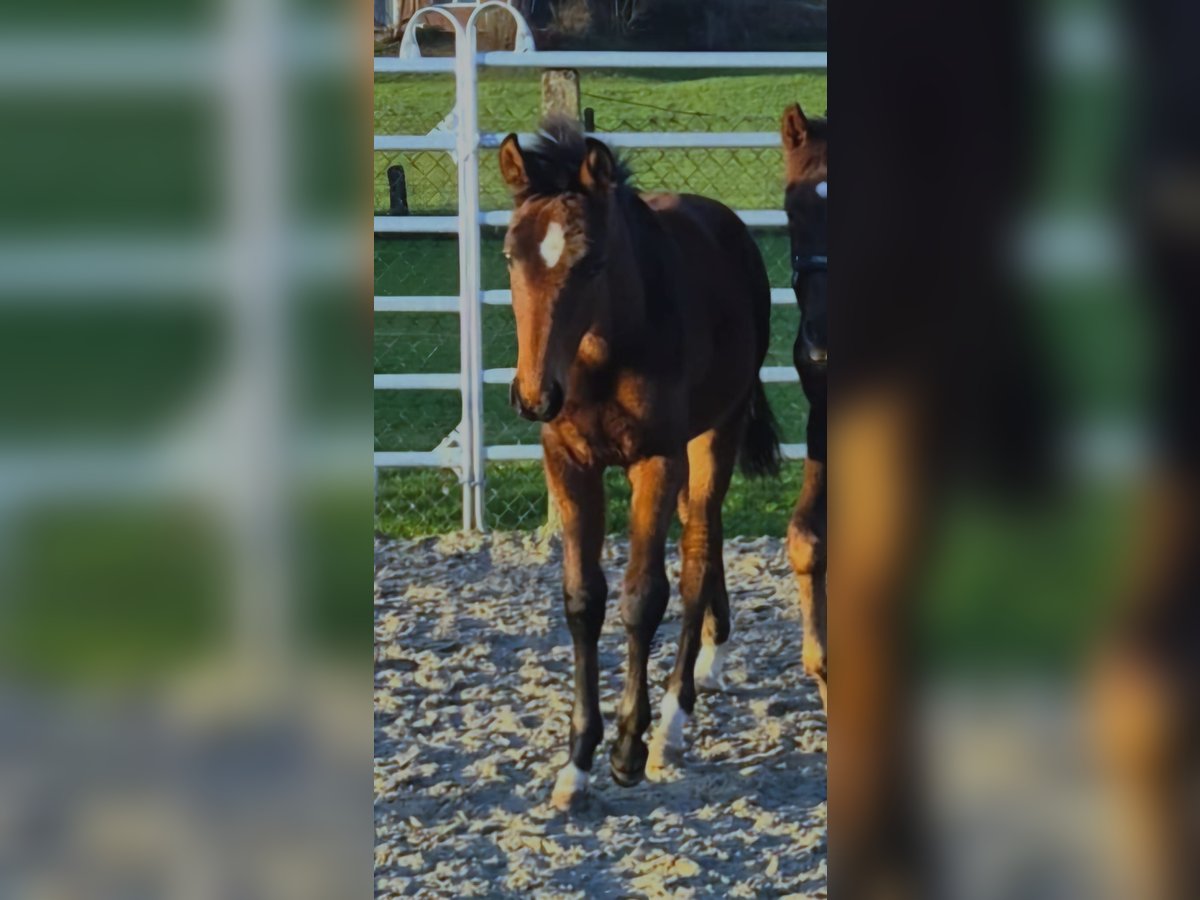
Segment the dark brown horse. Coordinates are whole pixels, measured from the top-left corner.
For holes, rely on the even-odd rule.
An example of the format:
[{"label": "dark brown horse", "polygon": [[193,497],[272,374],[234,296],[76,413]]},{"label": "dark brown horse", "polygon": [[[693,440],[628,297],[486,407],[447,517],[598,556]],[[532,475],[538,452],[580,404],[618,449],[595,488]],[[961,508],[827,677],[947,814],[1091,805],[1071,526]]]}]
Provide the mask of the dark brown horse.
[{"label": "dark brown horse", "polygon": [[827,707],[827,605],[826,582],[827,556],[827,270],[828,248],[827,215],[828,176],[827,165],[827,120],[807,118],[798,103],[785,110],[781,128],[786,170],[785,208],[788,216],[792,260],[793,286],[800,311],[800,324],[794,347],[794,362],[810,407],[807,429],[807,453],[802,490],[788,528],[788,557],[797,576],[804,629],[802,654],[805,671],[817,681],[823,704]]},{"label": "dark brown horse", "polygon": [[[637,193],[608,148],[565,120],[549,120],[535,146],[522,148],[514,134],[503,140],[499,155],[500,170],[514,197],[515,209],[505,241],[518,337],[518,360],[511,401],[524,418],[541,421],[546,483],[561,516],[564,560],[563,597],[575,653],[575,695],[568,763],[559,773],[552,800],[561,808],[583,793],[603,731],[598,684],[598,643],[609,590],[599,562],[605,528],[604,469],[623,467],[632,487],[629,561],[619,607],[628,638],[628,672],[610,764],[616,782],[631,786],[683,745],[683,727],[694,708],[698,681],[718,683],[721,652],[731,629],[723,566],[721,507],[740,448],[743,470],[756,475],[778,470],[778,438],[758,375],[769,342],[769,282],[760,254],[745,226],[731,210],[713,200],[691,195]],[[649,747],[643,737],[652,719],[646,672],[651,643],[669,601],[664,542],[676,508],[682,521],[682,631],[676,662],[666,687],[660,725]]]}]

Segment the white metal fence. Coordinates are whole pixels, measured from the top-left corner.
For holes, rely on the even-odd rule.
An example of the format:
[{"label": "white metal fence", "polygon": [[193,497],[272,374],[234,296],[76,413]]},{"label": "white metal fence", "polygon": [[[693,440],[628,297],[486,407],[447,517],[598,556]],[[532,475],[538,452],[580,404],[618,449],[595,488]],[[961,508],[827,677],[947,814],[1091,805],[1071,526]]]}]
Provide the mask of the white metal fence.
[{"label": "white metal fence", "polygon": [[[457,176],[458,213],[454,216],[375,216],[375,233],[457,234],[460,293],[456,296],[375,296],[376,313],[458,313],[461,365],[457,373],[376,373],[373,388],[384,391],[425,390],[459,391],[461,398],[461,418],[456,428],[432,451],[376,451],[375,470],[404,467],[444,467],[455,471],[462,489],[462,528],[486,530],[485,475],[487,462],[541,459],[541,447],[535,444],[487,444],[484,430],[483,385],[507,384],[515,374],[511,368],[483,368],[483,307],[511,304],[510,291],[481,289],[481,228],[508,225],[510,211],[481,211],[479,180],[479,150],[497,147],[505,134],[480,132],[477,100],[480,69],[491,67],[523,68],[624,69],[825,70],[828,55],[815,52],[771,53],[536,51],[528,26],[514,8],[497,0],[491,0],[474,8],[465,26],[437,5],[420,10],[408,24],[397,58],[376,58],[375,74],[454,73],[455,103],[448,130],[419,135],[375,135],[375,151],[444,151],[453,155]],[[615,132],[602,135],[607,144],[619,149],[664,148],[775,148],[779,134],[772,132]],[[514,51],[477,52],[479,16],[493,7],[505,10],[517,23]],[[422,57],[417,42],[417,27],[427,17],[441,17],[455,35],[455,58]],[[781,209],[742,209],[737,212],[751,228],[785,228],[787,219]],[[764,383],[798,381],[791,366],[768,366],[761,371]],[[790,305],[795,303],[790,289],[772,289],[772,303]],[[803,444],[786,444],[783,451],[788,458],[803,458]]]}]

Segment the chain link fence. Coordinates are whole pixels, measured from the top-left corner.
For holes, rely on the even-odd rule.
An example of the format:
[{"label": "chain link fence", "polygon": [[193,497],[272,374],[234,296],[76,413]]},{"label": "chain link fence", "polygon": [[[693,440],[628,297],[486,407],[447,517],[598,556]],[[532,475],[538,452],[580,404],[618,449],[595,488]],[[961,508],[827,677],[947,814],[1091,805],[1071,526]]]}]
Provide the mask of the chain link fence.
[{"label": "chain link fence", "polygon": [[[690,132],[775,131],[785,105],[799,100],[807,110],[825,111],[825,73],[764,72],[581,70],[581,100],[598,132],[681,131]],[[624,152],[639,187],[705,194],[741,210],[782,208],[782,161],[777,148],[632,149]],[[454,474],[446,470],[384,469],[378,477],[377,526],[385,534],[410,535],[455,530],[461,526],[461,494]],[[378,151],[374,155],[374,205],[377,214],[455,215],[457,170],[450,153]],[[374,357],[375,373],[450,373],[459,371],[459,321],[456,313],[380,313],[376,315]],[[457,243],[454,235],[378,234],[375,240],[375,295],[458,295]],[[461,418],[461,396],[456,390],[376,391],[375,396],[375,447],[377,451],[432,451],[449,436]],[[448,75],[375,76],[375,134],[423,134],[451,128],[455,81]],[[547,500],[540,462],[488,463],[486,499],[487,524],[494,529],[532,529],[546,522]],[[480,130],[487,132],[535,132],[541,103],[539,70],[482,70],[479,85]],[[749,482],[736,478],[726,505],[726,526],[729,534],[782,533],[800,483],[801,463],[788,463],[782,482]],[[506,385],[484,385],[484,444],[537,446],[538,427],[515,416],[508,405]],[[512,368],[516,358],[515,326],[509,307],[488,305],[483,310],[483,368]],[[787,443],[803,443],[807,406],[798,384],[769,384],[767,392]],[[772,339],[765,366],[790,366],[798,316],[793,305],[773,306]],[[781,229],[754,229],[774,287],[790,286],[788,235]],[[508,209],[512,201],[500,179],[494,150],[483,150],[479,161],[482,209]],[[503,229],[484,228],[482,289],[509,288],[501,252]],[[623,530],[628,489],[622,472],[609,472],[609,530]],[[403,191],[397,190],[397,166],[403,170]]]}]

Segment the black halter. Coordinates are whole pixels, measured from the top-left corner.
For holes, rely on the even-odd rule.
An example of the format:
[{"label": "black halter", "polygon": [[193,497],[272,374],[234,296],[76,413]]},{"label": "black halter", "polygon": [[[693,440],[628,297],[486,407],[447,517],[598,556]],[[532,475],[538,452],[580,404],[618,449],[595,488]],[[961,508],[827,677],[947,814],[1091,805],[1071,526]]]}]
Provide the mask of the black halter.
[{"label": "black halter", "polygon": [[819,273],[823,274],[827,273],[827,265],[828,259],[826,255],[808,255],[794,254],[792,260],[792,283],[793,289],[799,291],[802,284],[806,278]]},{"label": "black halter", "polygon": [[793,256],[792,263],[794,276],[799,277],[821,272],[827,272],[828,259],[826,255],[802,255],[798,254]]}]

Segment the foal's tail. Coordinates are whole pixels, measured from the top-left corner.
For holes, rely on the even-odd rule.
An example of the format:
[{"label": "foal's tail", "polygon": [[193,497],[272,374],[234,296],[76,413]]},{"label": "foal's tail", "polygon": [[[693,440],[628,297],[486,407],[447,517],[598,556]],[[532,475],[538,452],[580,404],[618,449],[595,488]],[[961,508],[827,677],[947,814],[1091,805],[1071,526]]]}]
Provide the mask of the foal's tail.
[{"label": "foal's tail", "polygon": [[781,455],[778,425],[768,403],[762,382],[756,377],[749,404],[747,421],[739,454],[739,463],[744,475],[754,478],[779,475],[781,461]]}]

